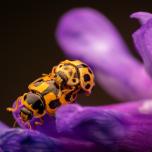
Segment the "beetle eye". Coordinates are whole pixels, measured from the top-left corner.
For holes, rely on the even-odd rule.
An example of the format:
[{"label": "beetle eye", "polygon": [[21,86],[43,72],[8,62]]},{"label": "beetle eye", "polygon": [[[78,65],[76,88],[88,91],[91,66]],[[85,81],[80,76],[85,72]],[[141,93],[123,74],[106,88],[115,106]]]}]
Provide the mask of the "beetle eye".
[{"label": "beetle eye", "polygon": [[60,106],[61,104],[59,100],[54,100],[49,103],[49,107],[52,109],[54,109]]},{"label": "beetle eye", "polygon": [[32,105],[33,109],[39,109],[43,107],[42,101],[40,100],[38,100]]},{"label": "beetle eye", "polygon": [[36,102],[32,104],[32,108],[39,111],[37,112],[40,114],[42,114],[43,113],[45,108],[44,105],[41,100],[37,100]]}]

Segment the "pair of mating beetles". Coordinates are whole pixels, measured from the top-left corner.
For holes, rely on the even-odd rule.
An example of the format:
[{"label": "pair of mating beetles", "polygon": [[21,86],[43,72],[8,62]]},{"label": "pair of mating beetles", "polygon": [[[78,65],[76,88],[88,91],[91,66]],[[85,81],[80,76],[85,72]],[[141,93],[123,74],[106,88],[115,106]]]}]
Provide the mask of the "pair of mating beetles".
[{"label": "pair of mating beetles", "polygon": [[43,124],[43,119],[42,119],[45,114],[52,115],[50,116],[55,115],[56,109],[62,105],[75,102],[78,93],[83,92],[89,95],[95,83],[94,82],[94,75],[92,71],[89,66],[79,60],[66,60],[61,62],[56,66],[54,66],[50,74],[44,74],[39,78],[37,79],[28,86],[29,92],[22,95],[22,96],[18,97],[16,101],[14,106],[10,108],[7,108],[8,111],[13,112],[19,112],[19,116],[23,124],[24,123],[28,123],[31,128],[30,121],[33,118],[39,118],[40,121],[36,122],[35,121],[35,125],[39,125]]}]

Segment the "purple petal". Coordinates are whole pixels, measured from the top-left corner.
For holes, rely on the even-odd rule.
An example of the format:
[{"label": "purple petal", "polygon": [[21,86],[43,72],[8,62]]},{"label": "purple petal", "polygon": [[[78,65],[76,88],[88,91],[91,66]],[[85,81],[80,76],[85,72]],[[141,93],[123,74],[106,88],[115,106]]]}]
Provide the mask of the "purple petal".
[{"label": "purple petal", "polygon": [[65,106],[59,109],[57,113],[57,129],[61,134],[78,140],[81,139],[89,141],[95,143],[99,151],[108,152],[112,151],[116,152],[120,152],[124,151],[129,152],[149,152],[152,148],[152,134],[151,130],[152,126],[152,99],[151,101],[139,102],[135,102],[110,106],[100,107],[81,107],[77,105],[71,105]]},{"label": "purple petal", "polygon": [[[134,42],[138,51],[142,58],[144,62],[146,69],[152,77],[152,67],[151,69],[152,65],[152,13],[151,15],[151,19],[149,16],[150,16],[148,13],[148,18],[149,17],[145,23],[145,24],[140,27],[133,35]],[[141,20],[142,20],[143,16],[138,15],[138,19]]]},{"label": "purple petal", "polygon": [[[71,105],[63,106],[59,108],[53,121],[50,121],[52,117],[47,116],[45,119],[44,125],[40,126],[35,129],[40,131],[45,134],[51,137],[52,140],[56,139],[60,143],[62,148],[66,151],[86,151],[94,152],[92,151],[101,152],[99,151],[107,152],[111,151],[118,152],[126,151],[131,152],[149,152],[152,148],[152,134],[151,130],[152,126],[152,100],[147,100],[147,101],[124,103],[126,104],[118,104],[106,106],[96,107],[81,107],[75,104]],[[54,130],[50,130],[55,127],[55,133]],[[17,122],[19,118],[16,117]],[[39,134],[39,139],[41,136]],[[61,146],[57,146],[56,148]]]},{"label": "purple petal", "polygon": [[[78,57],[82,57],[83,54],[85,59],[86,56],[92,56],[94,52],[98,52],[100,54],[108,53],[111,49],[118,53],[126,51],[127,53],[127,48],[120,38],[116,38],[120,36],[115,28],[107,18],[95,10],[90,8],[80,8],[78,9],[74,9],[70,11],[63,16],[59,22],[57,29],[56,36],[59,43],[66,53],[72,55],[70,56]],[[116,48],[113,47],[115,46]],[[85,53],[90,53],[88,54]]]},{"label": "purple petal", "polygon": [[1,134],[5,131],[9,129],[8,126],[7,127],[4,123],[0,122],[0,134]]},{"label": "purple petal", "polygon": [[147,23],[148,20],[152,18],[152,14],[147,12],[136,12],[130,15],[132,16],[129,17],[133,18],[138,19],[141,24],[143,24]]},{"label": "purple petal", "polygon": [[57,147],[58,143],[54,140],[45,136],[44,135],[37,132],[33,131],[18,129],[8,129],[10,130],[6,131],[1,135],[0,136],[0,146],[3,151],[9,151],[16,152],[27,151],[36,152],[37,150],[42,151],[49,152],[51,148],[52,150],[52,152],[57,152]]},{"label": "purple petal", "polygon": [[0,134],[0,149],[1,151],[10,152],[36,152],[40,151],[45,152],[72,152],[70,151],[76,152],[80,151],[93,152],[94,148],[94,144],[89,142],[86,142],[82,141],[82,142],[70,139],[57,139],[49,137],[48,137],[45,135],[36,131],[19,129],[9,129]]},{"label": "purple petal", "polygon": [[90,8],[80,8],[78,9],[74,9],[68,12],[63,16],[59,22],[56,33],[56,37],[59,44],[66,54],[73,58],[82,60],[90,65],[93,69],[96,77],[99,83],[102,87],[112,95],[117,98],[123,100],[143,99],[152,97],[152,81],[149,76],[146,72],[142,64],[137,61],[136,59],[131,56],[121,37],[114,26],[112,24],[107,18],[95,10]]}]

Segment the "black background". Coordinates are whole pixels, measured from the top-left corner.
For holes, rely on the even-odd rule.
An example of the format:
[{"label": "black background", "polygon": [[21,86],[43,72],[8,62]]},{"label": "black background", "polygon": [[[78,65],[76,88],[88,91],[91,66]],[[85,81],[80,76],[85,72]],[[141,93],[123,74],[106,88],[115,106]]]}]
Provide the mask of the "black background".
[{"label": "black background", "polygon": [[[11,106],[13,101],[19,96],[26,92],[27,92],[27,85],[43,73],[48,73],[52,67],[62,60],[66,59],[65,55],[62,52],[57,43],[55,39],[54,34],[59,18],[67,11],[73,8],[86,6],[94,8],[98,10],[104,14],[114,23],[121,33],[123,37],[135,56],[139,58],[135,51],[131,37],[131,33],[137,29],[139,25],[136,20],[131,20],[129,17],[130,14],[137,11],[152,11],[152,2],[141,1],[137,0],[131,1],[132,0],[120,1],[110,1],[101,0],[97,1],[93,0],[68,0],[57,1],[53,2],[44,0],[44,1],[24,1],[17,2],[13,1],[8,2],[4,5],[1,5],[1,29],[0,27],[1,35],[0,64],[1,69],[0,94],[0,120],[12,126],[13,121],[14,121],[10,113],[6,112],[6,107]],[[81,96],[79,99],[79,103],[86,105],[97,105],[113,103],[119,102],[117,100],[112,98],[97,85],[96,86],[92,95],[89,97]]]}]

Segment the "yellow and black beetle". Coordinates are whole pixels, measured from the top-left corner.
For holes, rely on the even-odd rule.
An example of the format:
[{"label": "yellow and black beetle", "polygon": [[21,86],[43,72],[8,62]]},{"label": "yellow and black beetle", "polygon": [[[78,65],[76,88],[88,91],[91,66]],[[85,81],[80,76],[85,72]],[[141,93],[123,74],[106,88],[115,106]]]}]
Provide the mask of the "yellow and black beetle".
[{"label": "yellow and black beetle", "polygon": [[29,122],[33,117],[35,118],[39,118],[40,120],[40,122],[35,122],[35,125],[38,125],[43,123],[43,120],[41,119],[45,114],[46,113],[45,110],[45,105],[41,98],[41,96],[31,92],[27,92],[29,93],[25,93],[21,96],[16,99],[14,107],[10,108],[7,108],[7,110],[11,112],[15,112],[18,111],[19,113],[20,119],[24,125],[24,123],[28,123],[28,127],[31,128],[31,126]]},{"label": "yellow and black beetle", "polygon": [[28,123],[29,127],[30,128],[31,128],[30,121],[32,118],[37,118],[41,121],[37,121],[36,120],[35,125],[39,125],[43,124],[43,116],[46,114],[53,116],[55,115],[56,109],[62,105],[64,105],[70,103],[74,103],[77,97],[77,94],[82,91],[88,94],[90,94],[92,89],[94,85],[94,75],[89,66],[79,60],[67,60],[60,62],[57,66],[53,67],[52,72],[48,74],[43,74],[42,76],[31,83],[28,85],[29,92],[18,98],[15,103],[15,106],[11,108],[7,108],[8,111],[14,112],[18,111],[19,113],[20,118],[23,123]]},{"label": "yellow and black beetle", "polygon": [[60,86],[61,89],[63,89],[68,86],[72,88],[72,89],[75,88],[82,90],[88,94],[90,94],[92,89],[94,86],[95,85],[94,80],[94,75],[92,71],[88,65],[79,60],[66,60],[61,62],[56,66],[54,67],[51,73],[55,79],[56,83]]}]

